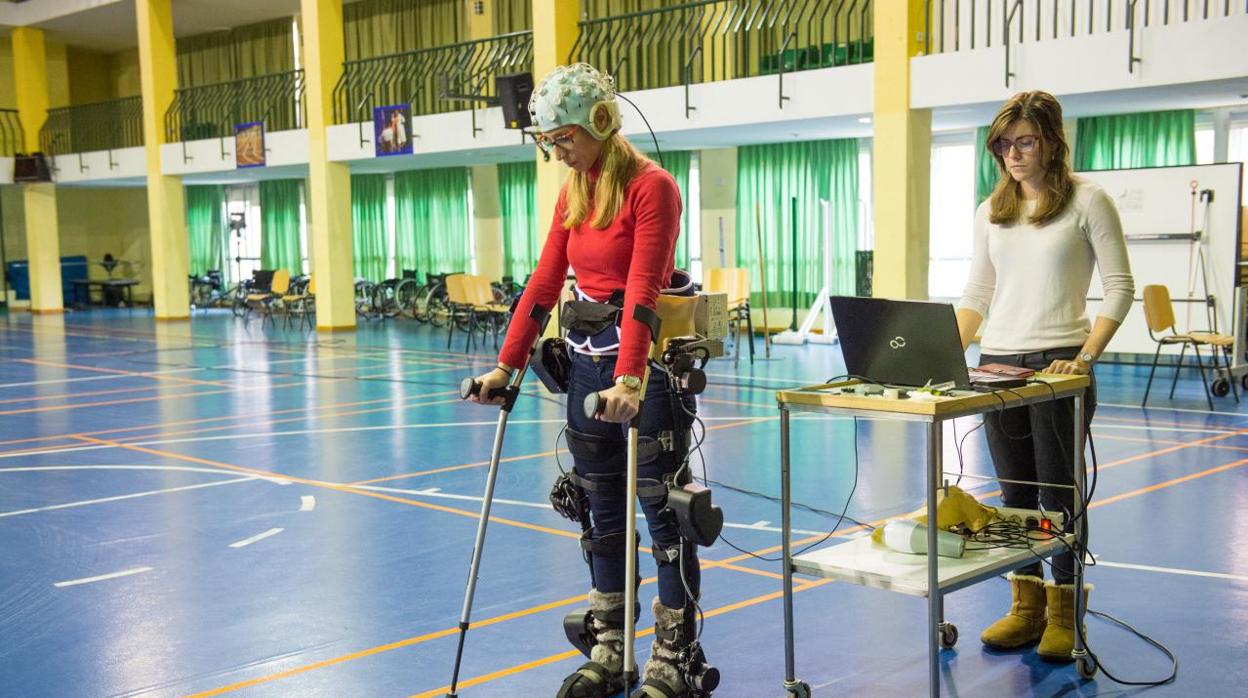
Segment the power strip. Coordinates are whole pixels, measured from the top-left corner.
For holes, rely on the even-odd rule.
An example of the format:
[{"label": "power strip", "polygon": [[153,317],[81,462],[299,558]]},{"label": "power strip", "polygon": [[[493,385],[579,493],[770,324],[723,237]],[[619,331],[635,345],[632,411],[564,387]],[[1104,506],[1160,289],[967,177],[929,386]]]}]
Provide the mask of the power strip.
[{"label": "power strip", "polygon": [[1003,507],[995,507],[999,519],[1029,528],[1039,526],[1042,518],[1048,518],[1052,525],[1052,529],[1056,531],[1062,529],[1064,522],[1064,514],[1057,512],[1051,512],[1043,513],[1038,510]]}]

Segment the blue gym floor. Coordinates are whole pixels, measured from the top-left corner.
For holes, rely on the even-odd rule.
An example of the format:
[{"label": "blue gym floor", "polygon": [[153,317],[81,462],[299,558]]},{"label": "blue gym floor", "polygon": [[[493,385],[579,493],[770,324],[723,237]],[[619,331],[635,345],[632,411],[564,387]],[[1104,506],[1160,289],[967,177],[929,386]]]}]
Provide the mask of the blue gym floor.
[{"label": "blue gym floor", "polygon": [[[158,324],[143,311],[95,311],[58,317],[0,316],[0,696],[441,696],[449,683],[466,576],[497,410],[459,402],[457,382],[492,363],[490,350],[447,350],[445,331],[407,321],[362,321],[354,334],[319,336],[249,323],[213,311],[188,323]],[[1183,376],[1174,401],[1155,389],[1149,409],[1138,408],[1147,368],[1105,365],[1098,368],[1101,402],[1092,427],[1101,471],[1092,510],[1091,608],[1118,616],[1173,649],[1181,661],[1178,681],[1148,694],[1183,696],[1243,696],[1248,674],[1244,627],[1248,614],[1248,406],[1223,397],[1209,413],[1196,376]],[[560,619],[582,604],[588,581],[574,526],[549,509],[546,493],[557,471],[553,450],[564,407],[531,381],[511,418],[461,678],[462,696],[550,696],[583,659],[564,640]],[[925,601],[841,583],[802,580],[796,597],[798,675],[820,696],[926,696]],[[766,361],[715,360],[699,408],[709,428],[704,448],[708,476],[724,484],[778,496],[779,437],[774,390],[822,380],[843,371],[837,347],[777,347]],[[703,551],[706,654],[724,676],[717,697],[782,696],[783,652],[779,562],[757,560],[722,543]],[[945,696],[1131,695],[1102,674],[1084,683],[1071,665],[1047,665],[1030,652],[994,653],[982,649],[977,634],[1010,603],[1007,583],[994,579],[948,597],[945,615],[962,630],[959,645],[942,655]],[[912,510],[923,502],[921,427],[879,422],[858,423],[859,480],[847,513],[867,523]],[[811,507],[840,512],[855,480],[852,420],[802,417],[794,420],[794,497]],[[780,511],[777,502],[715,487],[732,544],[766,558],[778,556]],[[1115,674],[1130,679],[1161,678],[1170,668],[1165,657],[1125,631],[1089,617],[1090,645]],[[638,659],[648,656],[653,559],[644,554]],[[833,517],[795,509],[796,539],[813,541],[836,523]],[[966,472],[991,473],[981,429],[964,441]],[[946,432],[946,465],[957,468],[955,440]],[[982,495],[996,487],[966,479]],[[979,422],[962,420],[958,436]]]}]

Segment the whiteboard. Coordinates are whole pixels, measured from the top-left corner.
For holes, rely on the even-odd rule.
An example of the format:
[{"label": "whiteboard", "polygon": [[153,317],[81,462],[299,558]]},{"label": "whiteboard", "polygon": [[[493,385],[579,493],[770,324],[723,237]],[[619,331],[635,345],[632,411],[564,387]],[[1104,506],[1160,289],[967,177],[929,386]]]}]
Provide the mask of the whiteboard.
[{"label": "whiteboard", "polygon": [[[1221,164],[1080,172],[1075,175],[1099,184],[1116,203],[1121,218],[1136,289],[1136,301],[1106,351],[1110,352],[1152,354],[1157,346],[1149,337],[1143,309],[1142,292],[1145,285],[1164,284],[1169,288],[1179,332],[1209,329],[1204,301],[1205,293],[1196,247],[1203,248],[1209,289],[1216,299],[1217,327],[1223,333],[1232,333],[1234,288],[1239,284],[1240,218],[1243,163]],[[1094,322],[1103,294],[1099,273],[1094,273],[1089,292],[1087,314]],[[1148,236],[1188,234],[1194,229],[1203,233],[1198,244],[1188,240],[1143,240]],[[1211,189],[1214,198],[1207,208],[1198,193]],[[1163,353],[1178,353],[1178,346],[1163,348]],[[1193,181],[1197,192],[1193,225]]]}]

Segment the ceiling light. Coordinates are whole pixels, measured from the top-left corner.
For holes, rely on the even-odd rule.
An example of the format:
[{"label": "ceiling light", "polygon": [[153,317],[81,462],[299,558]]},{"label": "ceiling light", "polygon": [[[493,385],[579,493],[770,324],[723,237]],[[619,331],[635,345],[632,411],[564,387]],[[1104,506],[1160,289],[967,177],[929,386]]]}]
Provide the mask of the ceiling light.
[{"label": "ceiling light", "polygon": [[857,119],[858,123],[864,124],[868,124],[872,123],[872,118],[868,116],[864,116],[866,117],[861,117]]}]

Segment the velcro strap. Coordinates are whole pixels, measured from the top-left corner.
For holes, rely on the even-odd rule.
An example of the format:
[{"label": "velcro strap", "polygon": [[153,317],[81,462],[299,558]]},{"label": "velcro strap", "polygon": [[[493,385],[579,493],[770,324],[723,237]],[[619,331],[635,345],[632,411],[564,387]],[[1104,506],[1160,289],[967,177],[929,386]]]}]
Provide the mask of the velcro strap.
[{"label": "velcro strap", "polygon": [[643,436],[638,437],[638,464],[643,465],[651,462],[660,455],[675,450],[675,433],[670,430],[658,432],[657,437]]},{"label": "velcro strap", "polygon": [[677,563],[679,559],[681,550],[680,544],[666,548],[656,545],[652,545],[652,554],[658,564],[662,565],[666,564],[668,565]]},{"label": "velcro strap", "polygon": [[625,535],[623,531],[607,534],[597,538],[592,537],[592,531],[586,531],[580,538],[580,543],[582,550],[593,555],[611,558],[623,558],[626,552]]},{"label": "velcro strap", "polygon": [[575,459],[579,459],[597,462],[607,461],[621,456],[623,452],[620,447],[622,440],[609,438],[592,434],[583,433],[569,427],[566,431],[566,438],[568,449]]},{"label": "velcro strap", "polygon": [[584,491],[602,495],[618,493],[623,491],[624,477],[622,473],[610,475],[595,475],[596,479],[589,479],[581,476],[573,471],[569,471],[566,476],[576,486]]}]

